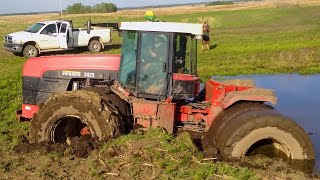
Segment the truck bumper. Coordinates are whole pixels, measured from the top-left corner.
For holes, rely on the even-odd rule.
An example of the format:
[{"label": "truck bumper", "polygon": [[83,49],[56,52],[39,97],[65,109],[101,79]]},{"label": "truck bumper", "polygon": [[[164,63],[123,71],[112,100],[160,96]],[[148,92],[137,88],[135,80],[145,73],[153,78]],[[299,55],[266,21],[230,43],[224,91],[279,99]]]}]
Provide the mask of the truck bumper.
[{"label": "truck bumper", "polygon": [[5,49],[5,50],[15,53],[21,53],[23,48],[23,46],[22,45],[14,44],[8,44],[4,43],[3,45]]}]

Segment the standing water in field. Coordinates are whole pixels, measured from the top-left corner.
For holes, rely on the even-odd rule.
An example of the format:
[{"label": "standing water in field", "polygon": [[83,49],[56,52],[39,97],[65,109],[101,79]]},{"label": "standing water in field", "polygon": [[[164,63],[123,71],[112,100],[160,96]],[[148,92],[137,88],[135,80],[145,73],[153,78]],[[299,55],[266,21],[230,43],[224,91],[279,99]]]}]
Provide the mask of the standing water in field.
[{"label": "standing water in field", "polygon": [[256,82],[256,86],[275,90],[278,100],[277,104],[274,106],[280,113],[285,115],[291,118],[296,121],[299,125],[303,127],[308,134],[310,134],[310,137],[314,145],[316,158],[316,163],[315,168],[318,173],[320,170],[320,125],[319,121],[320,113],[320,75],[305,76],[293,74],[289,75],[274,75],[252,76],[220,77],[212,77],[217,80],[224,79],[252,79]]}]

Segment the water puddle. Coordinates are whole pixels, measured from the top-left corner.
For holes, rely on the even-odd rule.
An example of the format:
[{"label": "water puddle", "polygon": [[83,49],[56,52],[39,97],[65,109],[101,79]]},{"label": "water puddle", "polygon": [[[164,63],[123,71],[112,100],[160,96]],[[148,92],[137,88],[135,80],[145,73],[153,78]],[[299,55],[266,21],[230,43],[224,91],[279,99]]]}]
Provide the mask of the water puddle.
[{"label": "water puddle", "polygon": [[244,76],[228,77],[213,77],[213,79],[251,79],[255,80],[257,87],[269,88],[275,90],[278,98],[278,103],[274,107],[280,112],[296,121],[299,125],[303,127],[307,133],[309,133],[314,145],[316,155],[316,159],[315,170],[318,174],[320,171],[320,115],[320,75],[303,76],[294,74],[286,75],[281,74],[281,75]]}]

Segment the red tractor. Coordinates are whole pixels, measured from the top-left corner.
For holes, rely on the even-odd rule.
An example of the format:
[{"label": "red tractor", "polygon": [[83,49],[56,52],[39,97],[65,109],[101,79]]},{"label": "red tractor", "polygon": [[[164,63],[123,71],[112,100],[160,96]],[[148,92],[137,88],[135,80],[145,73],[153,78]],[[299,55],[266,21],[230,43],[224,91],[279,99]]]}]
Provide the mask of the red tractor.
[{"label": "red tractor", "polygon": [[134,128],[153,128],[160,127],[173,134],[179,130],[185,130],[203,133],[212,146],[217,148],[220,154],[224,157],[236,158],[249,155],[257,149],[266,146],[271,146],[291,159],[306,159],[311,160],[315,158],[313,146],[308,135],[295,122],[280,114],[265,102],[276,103],[276,97],[271,90],[256,88],[251,80],[242,80],[216,81],[211,79],[205,83],[205,88],[200,91],[200,80],[197,74],[197,39],[201,39],[202,33],[202,24],[196,24],[157,22],[123,22],[121,26],[123,40],[121,56],[115,55],[96,55],[58,56],[31,58],[25,63],[23,71],[23,101],[22,110],[18,111],[21,121],[31,120],[30,135],[30,141],[34,143],[45,141],[57,143],[69,143],[75,137],[89,135],[100,140],[104,140],[129,132]]}]

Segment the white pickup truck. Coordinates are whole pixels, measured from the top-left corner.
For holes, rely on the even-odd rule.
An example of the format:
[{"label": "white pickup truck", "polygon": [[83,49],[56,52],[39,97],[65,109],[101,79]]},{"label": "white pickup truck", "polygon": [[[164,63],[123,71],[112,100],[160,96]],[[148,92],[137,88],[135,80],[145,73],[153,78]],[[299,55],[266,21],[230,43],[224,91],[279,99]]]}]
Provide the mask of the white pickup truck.
[{"label": "white pickup truck", "polygon": [[[87,28],[81,29],[74,29],[71,21],[63,21],[60,20],[56,21],[50,21],[38,22],[34,24],[25,31],[17,32],[9,34],[4,37],[4,45],[5,49],[16,54],[21,54],[26,57],[34,57],[38,56],[41,52],[57,51],[73,49],[77,47],[88,47],[89,51],[94,52],[98,52],[104,49],[104,45],[111,42],[111,29],[107,28],[91,26],[91,21],[88,21]],[[107,24],[106,27],[110,27]]]}]

